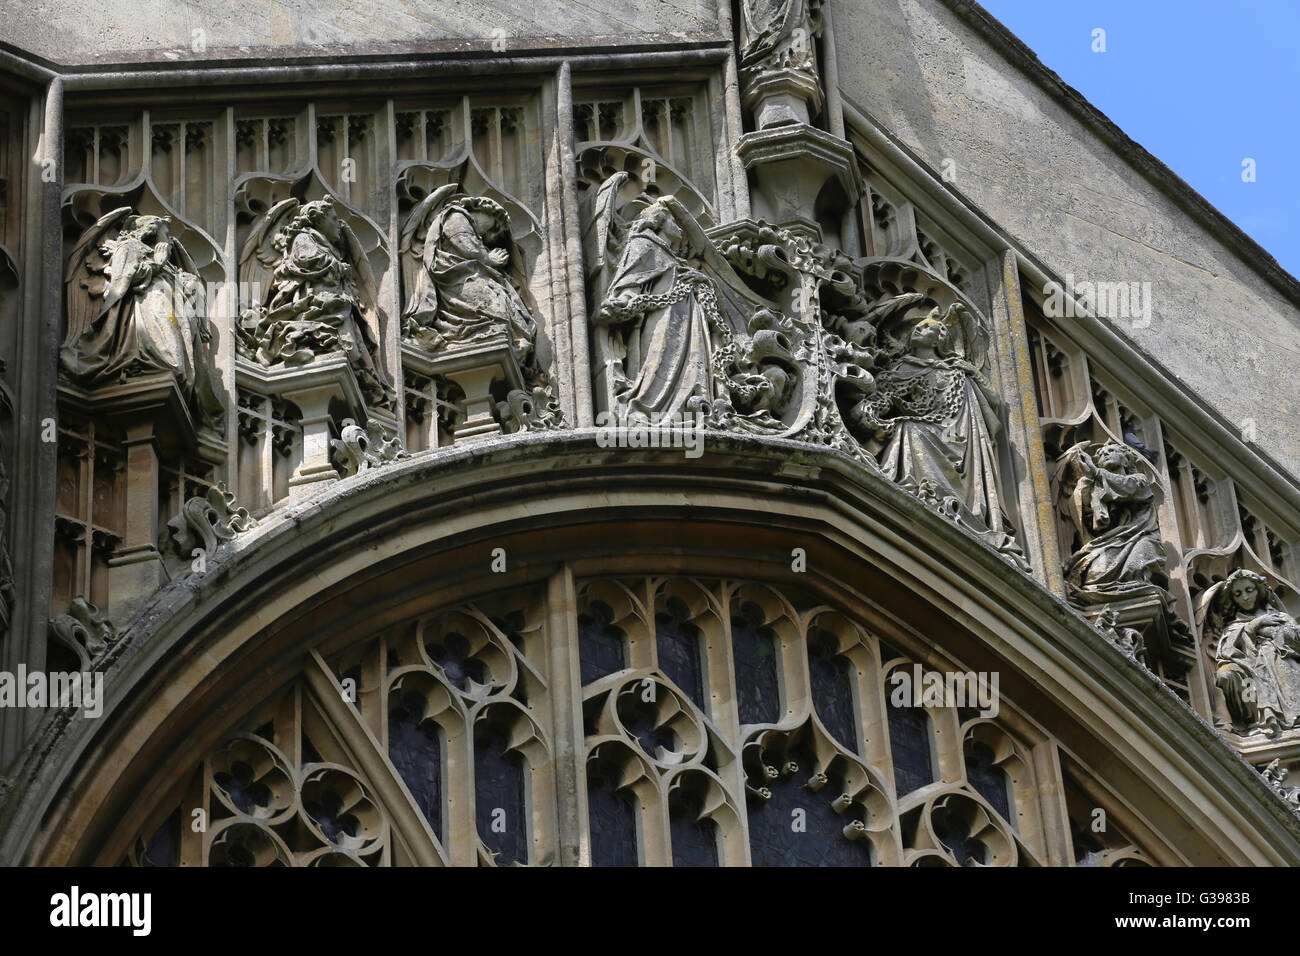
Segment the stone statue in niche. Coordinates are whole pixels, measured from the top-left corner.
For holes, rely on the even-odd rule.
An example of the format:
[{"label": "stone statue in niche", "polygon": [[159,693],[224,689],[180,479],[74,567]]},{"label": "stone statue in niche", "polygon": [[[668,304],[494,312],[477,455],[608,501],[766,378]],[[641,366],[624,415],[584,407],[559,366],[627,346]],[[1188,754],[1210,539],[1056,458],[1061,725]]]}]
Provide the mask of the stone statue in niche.
[{"label": "stone statue in niche", "polygon": [[802,332],[794,323],[748,291],[682,204],[672,197],[636,201],[637,215],[628,222],[617,208],[616,195],[626,182],[627,173],[618,173],[602,186],[596,202],[597,226],[607,258],[603,300],[593,316],[597,376],[611,410],[623,421],[652,424],[699,415],[712,427],[767,434],[783,432],[806,399],[807,384],[793,355]]},{"label": "stone statue in niche", "polygon": [[822,0],[743,0],[741,7],[742,46],[739,67],[747,107],[755,110],[757,125],[761,128],[793,122],[808,122],[810,107],[813,112],[820,107],[823,95],[818,77],[814,41],[823,31]]},{"label": "stone statue in niche", "polygon": [[[849,429],[875,456],[884,475],[927,500],[934,500],[938,507],[1000,551],[1020,553],[1007,526],[999,488],[997,438],[1002,428],[1002,402],[983,374],[990,336],[983,321],[958,302],[944,309],[934,308],[918,320],[895,323],[896,334],[886,334],[886,344],[871,355],[869,336],[859,335],[861,358],[875,357],[874,387],[848,411]],[[891,315],[906,313],[925,297],[910,291],[870,310],[888,327]]]},{"label": "stone statue in niche", "polygon": [[224,404],[214,386],[204,288],[192,260],[179,241],[169,236],[169,217],[133,215],[127,206],[104,215],[83,234],[71,253],[66,280],[68,326],[59,356],[64,373],[77,383],[91,387],[120,382],[157,372],[172,372],[200,422],[215,428],[224,429]]},{"label": "stone statue in niche", "polygon": [[1082,543],[1066,564],[1065,575],[1070,600],[1077,605],[1097,605],[1166,586],[1165,557],[1156,515],[1156,498],[1151,477],[1144,473],[1137,450],[1113,441],[1102,443],[1081,442],[1068,450],[1060,461],[1060,491],[1063,508],[1075,525]]},{"label": "stone statue in niche", "polygon": [[508,212],[489,197],[461,195],[454,183],[433,192],[414,210],[403,233],[401,247],[404,262],[419,266],[407,269],[408,300],[403,313],[403,335],[430,353],[501,336],[508,337],[522,366],[528,365],[538,327],[534,312],[519,290],[527,288],[511,236]]},{"label": "stone statue in niche", "polygon": [[1208,595],[1208,609],[1203,638],[1211,643],[1216,666],[1215,683],[1222,691],[1233,721],[1247,734],[1262,734],[1269,737],[1300,725],[1300,624],[1288,613],[1263,576],[1241,568],[1233,572]]},{"label": "stone statue in niche", "polygon": [[558,403],[535,350],[541,323],[528,289],[522,253],[513,239],[508,211],[490,197],[465,195],[458,184],[452,182],[433,191],[412,210],[402,230],[399,255],[406,301],[402,314],[404,349],[412,347],[426,353],[431,369],[437,368],[463,388],[468,414],[457,434],[558,427],[563,425]]},{"label": "stone statue in niche", "polygon": [[345,355],[369,404],[391,407],[396,394],[382,373],[378,356],[379,320],[376,284],[364,251],[350,226],[338,214],[330,198],[304,203],[293,197],[273,206],[248,239],[240,262],[240,280],[244,289],[265,290],[262,301],[245,310],[240,317],[238,343],[241,354],[263,366],[302,366],[333,352]]}]

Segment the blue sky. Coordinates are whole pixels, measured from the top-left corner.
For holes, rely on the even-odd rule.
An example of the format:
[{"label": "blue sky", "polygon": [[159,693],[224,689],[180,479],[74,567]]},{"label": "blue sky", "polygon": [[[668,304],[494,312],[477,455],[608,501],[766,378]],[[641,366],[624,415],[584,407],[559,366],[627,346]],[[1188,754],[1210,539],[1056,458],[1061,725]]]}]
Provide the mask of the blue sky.
[{"label": "blue sky", "polygon": [[[1034,51],[1041,60],[1135,140],[1174,171],[1270,253],[1291,273],[1300,277],[1300,0],[980,0],[983,6]],[[1255,182],[1242,181],[1243,159],[1255,160]],[[1105,52],[1093,52],[1093,30],[1105,29]]]}]

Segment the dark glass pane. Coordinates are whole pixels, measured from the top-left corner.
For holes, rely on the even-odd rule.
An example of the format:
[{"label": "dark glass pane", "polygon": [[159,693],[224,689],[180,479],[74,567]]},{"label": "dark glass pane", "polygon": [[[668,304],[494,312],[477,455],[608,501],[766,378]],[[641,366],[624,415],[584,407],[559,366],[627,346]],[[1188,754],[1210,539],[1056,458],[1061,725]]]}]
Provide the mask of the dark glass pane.
[{"label": "dark glass pane", "polygon": [[702,646],[702,631],[688,621],[689,611],[683,602],[674,597],[666,603],[667,613],[656,613],[656,631],[659,666],[666,675],[702,709],[704,708]]},{"label": "dark glass pane", "polygon": [[157,867],[171,867],[179,865],[180,826],[180,810],[171,814],[149,841],[142,859],[143,865]]},{"label": "dark glass pane", "polygon": [[671,753],[681,750],[681,745],[676,733],[669,726],[660,726],[657,704],[644,698],[641,684],[635,690],[619,698],[617,705],[619,718],[626,730],[635,738],[642,749],[648,756],[656,757],[660,748]]},{"label": "dark glass pane", "polygon": [[670,803],[670,822],[673,865],[677,867],[714,867],[719,866],[717,830],[711,819],[697,820],[703,805],[703,794],[688,790],[679,790]]},{"label": "dark glass pane", "polygon": [[935,809],[931,817],[931,822],[937,836],[944,846],[951,852],[959,866],[965,866],[970,862],[987,863],[987,848],[979,841],[971,838],[967,821],[961,818],[960,812],[952,812],[943,806]]},{"label": "dark glass pane", "polygon": [[508,741],[504,729],[480,724],[475,736],[475,793],[477,830],[484,844],[497,855],[496,861],[500,866],[515,862],[527,863],[526,772],[525,762],[520,754],[508,750]]},{"label": "dark glass pane", "polygon": [[858,752],[858,720],[853,698],[852,683],[856,672],[848,658],[838,653],[838,642],[832,634],[823,631],[812,635],[809,641],[808,654],[812,692],[817,715],[828,732],[847,749]]},{"label": "dark glass pane", "polygon": [[844,828],[857,818],[850,812],[836,813],[830,802],[842,792],[842,781],[833,781],[815,793],[806,787],[812,763],[806,753],[795,757],[799,769],[763,783],[773,794],[762,806],[751,804],[749,824],[751,856],[753,866],[871,866],[873,861],[869,842],[865,839],[849,840],[843,834]]},{"label": "dark glass pane", "polygon": [[615,768],[604,769],[593,763],[588,765],[588,809],[591,845],[592,865],[634,867],[639,865],[636,822],[637,804],[635,796],[629,791],[614,791],[618,774]]},{"label": "dark glass pane", "polygon": [[740,609],[740,614],[733,613],[731,624],[737,688],[739,718],[742,724],[775,723],[780,717],[780,701],[776,637],[770,628],[763,626],[764,615],[760,607],[747,602]]},{"label": "dark glass pane", "polygon": [[482,662],[472,657],[470,641],[459,633],[451,632],[428,641],[427,649],[431,659],[442,668],[448,680],[462,690],[466,689],[471,679],[480,684],[487,683],[489,678],[487,669]]},{"label": "dark glass pane", "polygon": [[388,749],[390,758],[411,793],[429,825],[439,840],[443,840],[442,823],[442,787],[441,736],[437,725],[432,721],[423,720],[424,703],[412,695],[405,704],[390,712]]},{"label": "dark glass pane", "polygon": [[587,612],[581,613],[578,618],[579,628],[579,649],[581,680],[584,685],[625,668],[624,635],[620,628],[612,626],[613,610],[601,601],[592,601]]},{"label": "dark glass pane", "polygon": [[889,733],[897,794],[900,798],[913,791],[934,781],[931,738],[929,720],[923,709],[915,707],[897,707],[891,701],[887,708]]},{"label": "dark glass pane", "polygon": [[967,779],[974,790],[987,800],[1005,820],[1011,821],[1012,817],[1007,776],[1004,771],[994,765],[995,753],[986,745],[977,741],[967,741],[964,752]]}]

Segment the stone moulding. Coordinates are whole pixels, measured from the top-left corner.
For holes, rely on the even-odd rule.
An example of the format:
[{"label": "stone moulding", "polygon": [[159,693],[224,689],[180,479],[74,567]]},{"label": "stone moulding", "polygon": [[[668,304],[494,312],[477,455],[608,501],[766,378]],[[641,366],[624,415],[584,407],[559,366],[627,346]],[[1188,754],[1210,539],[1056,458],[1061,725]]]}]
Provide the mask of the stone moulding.
[{"label": "stone moulding", "polygon": [[[517,531],[603,521],[724,520],[770,532],[782,525],[835,548],[850,548],[857,558],[970,628],[990,653],[1004,655],[1032,681],[1068,704],[1082,727],[1127,728],[1108,745],[1157,800],[1180,794],[1175,811],[1207,846],[1195,853],[1220,853],[1237,862],[1300,863],[1300,822],[1274,794],[1265,780],[1219,738],[1208,725],[1148,674],[1130,665],[1123,654],[1068,606],[902,491],[840,453],[797,443],[718,434],[702,461],[663,451],[640,455],[598,450],[593,429],[506,436],[396,462],[345,481],[272,516],[222,550],[205,575],[174,582],[147,601],[103,659],[107,691],[104,718],[93,722],[66,711],[55,713],[35,736],[15,770],[15,787],[0,814],[0,861],[73,862],[92,850],[75,846],[96,810],[81,806],[79,821],[55,821],[80,836],[46,844],[39,823],[91,748],[107,748],[138,714],[130,704],[163,669],[214,666],[200,650],[219,638],[230,647],[259,639],[271,618],[250,619],[245,610],[252,601],[278,619],[306,600],[317,601],[372,572],[330,570],[364,538],[391,542],[361,551],[389,568],[400,558]],[[773,556],[773,573],[789,573],[788,556]],[[306,559],[317,570],[305,580],[296,570]],[[784,478],[775,463],[794,466],[797,477]],[[450,579],[434,587],[465,587]]]}]

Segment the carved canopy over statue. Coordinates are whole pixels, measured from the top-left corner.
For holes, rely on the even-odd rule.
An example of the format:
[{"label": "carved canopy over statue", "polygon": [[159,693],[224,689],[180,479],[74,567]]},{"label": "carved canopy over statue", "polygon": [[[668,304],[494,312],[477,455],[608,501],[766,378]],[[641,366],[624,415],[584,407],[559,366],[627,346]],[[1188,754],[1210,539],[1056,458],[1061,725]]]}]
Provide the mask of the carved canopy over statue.
[{"label": "carved canopy over statue", "polygon": [[381,371],[378,355],[379,326],[376,284],[365,253],[348,223],[340,218],[330,197],[302,204],[297,198],[286,199],[272,207],[247,240],[240,264],[240,281],[245,289],[266,290],[261,301],[241,314],[239,341],[241,353],[264,366],[303,366],[320,356],[341,352],[347,357],[368,403],[391,406],[395,393]]},{"label": "carved canopy over statue", "polygon": [[1143,472],[1137,450],[1112,441],[1104,443],[1079,443],[1068,450],[1059,463],[1061,506],[1075,525],[1082,544],[1069,561],[1064,572],[1071,600],[1077,604],[1101,604],[1146,590],[1163,589],[1167,582],[1164,574],[1165,558],[1156,512],[1156,497],[1151,478]]},{"label": "carved canopy over statue", "polygon": [[1300,624],[1288,613],[1263,576],[1247,570],[1235,570],[1207,595],[1208,607],[1203,636],[1211,648],[1216,666],[1215,683],[1222,691],[1234,722],[1248,734],[1260,733],[1269,737],[1300,725]]},{"label": "carved canopy over statue", "polygon": [[400,246],[407,300],[403,313],[403,337],[428,352],[438,353],[499,338],[507,339],[529,382],[540,375],[532,359],[539,324],[533,306],[525,299],[527,287],[519,254],[512,241],[508,212],[489,197],[463,195],[456,184],[449,184],[431,193],[412,211],[403,230]]},{"label": "carved canopy over statue", "polygon": [[[620,171],[602,186],[595,200],[594,221],[604,298],[593,316],[598,382],[609,410],[626,421],[656,423],[699,413],[713,427],[773,435],[785,431],[809,403],[808,388],[793,354],[804,331],[747,289],[683,206],[671,196],[651,201],[648,196],[620,206],[619,194],[629,175]],[[622,213],[637,211],[630,220]]]},{"label": "carved canopy over statue", "polygon": [[224,405],[214,386],[209,344],[211,335],[207,320],[204,288],[192,260],[179,241],[169,235],[167,216],[133,215],[127,206],[105,214],[82,235],[72,252],[66,276],[67,328],[60,354],[62,369],[72,380],[87,386],[101,386],[159,372],[172,372],[201,422],[215,428],[224,427]]}]

